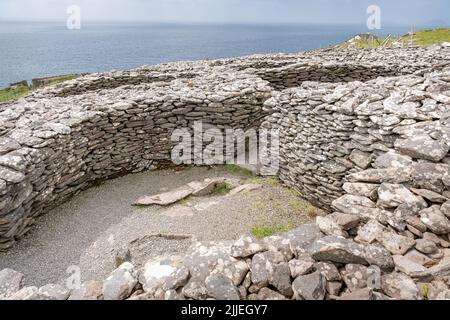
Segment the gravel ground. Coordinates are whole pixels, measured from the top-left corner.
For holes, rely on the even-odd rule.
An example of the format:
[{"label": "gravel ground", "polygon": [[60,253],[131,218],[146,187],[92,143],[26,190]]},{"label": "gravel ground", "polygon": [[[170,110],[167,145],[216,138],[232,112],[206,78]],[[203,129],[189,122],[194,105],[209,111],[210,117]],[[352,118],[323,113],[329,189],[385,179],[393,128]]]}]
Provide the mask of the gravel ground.
[{"label": "gravel ground", "polygon": [[[234,195],[224,194],[190,198],[172,206],[163,208],[156,206],[143,208],[130,205],[139,197],[164,192],[183,185],[192,181],[215,177],[226,177],[244,180],[228,172],[223,167],[214,168],[191,168],[180,171],[167,170],[130,175],[106,182],[100,186],[89,189],[66,203],[38,219],[36,227],[11,250],[6,253],[0,253],[0,269],[9,267],[25,274],[26,284],[39,286],[48,283],[63,283],[69,275],[65,272],[70,265],[78,265],[82,271],[82,281],[105,278],[114,268],[114,258],[117,248],[130,247],[134,263],[139,266],[152,257],[164,254],[180,254],[185,252],[193,240],[215,241],[220,240],[236,240],[241,234],[250,233],[254,227],[265,230],[269,228],[280,232],[310,220],[310,215],[317,213],[314,208],[295,194],[272,179],[253,178],[247,182],[261,184],[261,189]],[[157,236],[157,234],[180,234],[192,236],[192,239],[173,239]]]}]

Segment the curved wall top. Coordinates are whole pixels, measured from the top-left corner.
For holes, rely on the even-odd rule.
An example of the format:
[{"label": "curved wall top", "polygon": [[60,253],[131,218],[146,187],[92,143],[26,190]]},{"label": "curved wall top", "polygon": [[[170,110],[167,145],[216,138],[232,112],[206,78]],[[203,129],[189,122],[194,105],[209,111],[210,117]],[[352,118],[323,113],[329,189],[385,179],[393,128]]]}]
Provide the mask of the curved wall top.
[{"label": "curved wall top", "polygon": [[[260,55],[241,58],[193,62],[185,62],[143,67],[135,70],[88,75],[50,88],[37,91],[25,98],[0,110],[0,250],[8,248],[29,229],[37,217],[84,189],[96,180],[157,167],[170,160],[171,145],[170,135],[175,128],[190,127],[197,119],[218,126],[244,129],[259,126],[263,120],[266,126],[282,128],[282,164],[280,175],[283,180],[296,186],[309,198],[326,207],[330,200],[342,194],[340,180],[348,173],[364,169],[369,153],[371,162],[378,153],[394,149],[408,153],[398,140],[404,140],[407,146],[409,131],[403,132],[402,128],[415,125],[432,140],[442,142],[445,131],[431,132],[431,125],[448,124],[441,118],[448,105],[448,73],[444,66],[449,63],[449,48],[431,48],[392,50],[322,50],[298,54]],[[385,81],[383,77],[410,74],[416,75]],[[351,81],[378,79],[365,84]],[[395,105],[401,105],[402,114],[396,114]],[[431,161],[448,161],[445,154],[440,160],[434,157]],[[445,70],[434,75],[427,74],[431,70]]]}]

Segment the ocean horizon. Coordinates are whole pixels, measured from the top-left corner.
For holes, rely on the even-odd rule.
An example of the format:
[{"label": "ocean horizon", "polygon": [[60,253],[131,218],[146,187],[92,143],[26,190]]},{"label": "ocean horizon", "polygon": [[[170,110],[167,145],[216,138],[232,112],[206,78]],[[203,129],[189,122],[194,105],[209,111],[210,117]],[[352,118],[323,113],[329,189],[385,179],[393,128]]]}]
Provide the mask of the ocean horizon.
[{"label": "ocean horizon", "polygon": [[[250,23],[203,23],[85,22],[80,30],[68,30],[64,21],[40,22],[9,22],[1,21],[0,26],[0,87],[5,87],[12,83],[24,80],[29,81],[34,78],[75,73],[87,73],[129,69],[141,66],[184,60],[197,60],[227,58],[254,54],[277,53],[293,53],[327,47],[341,43],[356,35],[369,32],[384,37],[388,35],[396,36],[403,35],[411,31],[411,26],[393,25],[384,27],[380,30],[368,30],[365,24],[346,24]],[[430,28],[437,27],[430,25],[419,28]]]}]

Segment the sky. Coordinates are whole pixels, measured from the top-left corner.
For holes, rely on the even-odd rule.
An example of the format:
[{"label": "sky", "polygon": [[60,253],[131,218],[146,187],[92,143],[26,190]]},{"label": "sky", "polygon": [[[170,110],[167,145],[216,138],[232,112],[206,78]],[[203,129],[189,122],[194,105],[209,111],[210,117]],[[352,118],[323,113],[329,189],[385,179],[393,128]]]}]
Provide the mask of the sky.
[{"label": "sky", "polygon": [[32,21],[53,20],[65,20],[67,16],[67,7],[71,5],[78,5],[81,9],[81,18],[86,21],[133,21],[156,22],[222,22],[269,23],[365,23],[368,17],[366,10],[369,5],[378,5],[381,10],[382,23],[410,25],[432,24],[450,26],[450,0],[0,0],[0,20],[28,20]]}]

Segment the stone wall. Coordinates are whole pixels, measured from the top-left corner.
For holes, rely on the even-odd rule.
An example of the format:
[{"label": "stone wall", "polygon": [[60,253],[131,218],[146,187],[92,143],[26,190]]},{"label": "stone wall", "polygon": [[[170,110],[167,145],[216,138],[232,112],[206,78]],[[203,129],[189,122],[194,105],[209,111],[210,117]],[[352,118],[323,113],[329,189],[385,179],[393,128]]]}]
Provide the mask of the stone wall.
[{"label": "stone wall", "polygon": [[0,249],[8,248],[29,229],[36,217],[68,199],[75,194],[88,187],[97,180],[159,167],[170,163],[170,157],[172,148],[171,135],[175,128],[192,128],[195,121],[199,120],[215,126],[246,129],[259,126],[263,115],[262,104],[270,95],[271,89],[265,81],[255,77],[212,73],[190,80],[178,79],[174,81],[139,85],[132,88],[120,88],[64,97],[39,98],[31,97],[25,101],[12,105],[0,115],[0,245]]},{"label": "stone wall", "polygon": [[304,83],[298,88],[288,89],[277,94],[265,103],[265,108],[275,113],[267,117],[264,127],[281,129],[281,165],[280,176],[283,181],[296,188],[307,198],[322,207],[330,209],[330,205],[333,200],[343,195],[342,185],[346,182],[348,174],[370,168],[380,169],[389,167],[396,163],[410,163],[417,161],[424,163],[450,163],[448,152],[450,147],[450,130],[448,123],[450,100],[448,94],[450,87],[448,80],[448,69],[420,76],[408,76],[388,78],[382,78],[364,83],[356,82],[345,84]]},{"label": "stone wall", "polygon": [[[306,197],[327,208],[331,201],[342,194],[342,182],[347,174],[368,167],[379,153],[394,149],[410,154],[408,135],[412,131],[400,132],[405,126],[418,122],[437,121],[448,98],[445,94],[445,74],[438,77],[429,74],[429,70],[439,70],[448,65],[449,48],[438,47],[390,50],[321,50],[297,54],[259,55],[240,58],[192,62],[180,62],[139,68],[134,70],[87,75],[34,93],[18,102],[4,107],[0,113],[0,249],[7,249],[30,228],[36,217],[88,187],[97,180],[158,167],[169,161],[172,147],[170,136],[173,129],[191,126],[196,119],[223,128],[228,127],[245,129],[259,126],[266,117],[265,125],[282,128],[282,165],[280,176],[282,180],[297,187]],[[444,140],[436,133],[428,133],[423,137],[439,144]],[[414,72],[415,76],[384,80],[386,76],[400,75]],[[383,77],[367,83],[349,81],[371,79]],[[402,108],[396,111],[396,104],[401,104]]]}]

